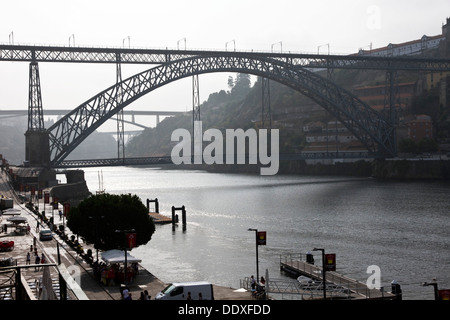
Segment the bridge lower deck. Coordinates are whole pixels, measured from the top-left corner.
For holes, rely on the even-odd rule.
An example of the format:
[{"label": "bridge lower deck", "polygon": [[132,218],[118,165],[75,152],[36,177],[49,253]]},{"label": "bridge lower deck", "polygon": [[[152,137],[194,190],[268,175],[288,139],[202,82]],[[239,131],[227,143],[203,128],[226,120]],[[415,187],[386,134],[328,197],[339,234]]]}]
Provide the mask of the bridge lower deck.
[{"label": "bridge lower deck", "polygon": [[[396,299],[396,296],[390,292],[386,292],[382,289],[371,289],[366,284],[350,278],[333,271],[326,271],[325,279],[326,277],[327,296],[329,288],[334,288],[338,287],[344,289],[348,292],[348,297],[352,299]],[[301,260],[301,257],[295,258],[289,255],[288,256],[280,257],[280,269],[297,276],[302,275],[313,280],[323,281],[322,272],[322,268],[306,262],[306,261]],[[331,293],[330,297],[334,296]]]}]

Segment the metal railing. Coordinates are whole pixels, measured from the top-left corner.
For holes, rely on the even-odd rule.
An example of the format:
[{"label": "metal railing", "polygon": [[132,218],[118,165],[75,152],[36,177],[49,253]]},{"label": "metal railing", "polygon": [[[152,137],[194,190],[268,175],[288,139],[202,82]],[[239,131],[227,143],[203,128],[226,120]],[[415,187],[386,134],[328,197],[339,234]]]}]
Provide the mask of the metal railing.
[{"label": "metal railing", "polygon": [[[333,296],[342,298],[345,297],[349,299],[361,298],[372,299],[377,299],[392,298],[391,294],[386,292],[382,286],[380,289],[370,289],[366,284],[333,271],[326,271],[326,284],[327,296],[329,292],[331,299]],[[305,262],[306,262],[306,254],[296,253],[292,254],[280,255],[280,265],[284,264],[304,274],[310,275],[312,281],[299,286],[303,290],[319,290],[323,292],[322,273],[322,268]]]}]

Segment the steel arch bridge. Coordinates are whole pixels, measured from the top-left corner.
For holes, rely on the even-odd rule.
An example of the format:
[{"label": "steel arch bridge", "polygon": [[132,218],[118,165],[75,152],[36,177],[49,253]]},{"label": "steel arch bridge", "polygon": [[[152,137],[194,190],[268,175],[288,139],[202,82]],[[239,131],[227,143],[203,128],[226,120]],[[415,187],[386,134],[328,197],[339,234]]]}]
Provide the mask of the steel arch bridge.
[{"label": "steel arch bridge", "polygon": [[302,67],[278,60],[266,57],[210,55],[184,58],[166,63],[137,74],[110,87],[85,102],[62,118],[48,129],[50,144],[51,166],[57,165],[62,161],[90,134],[111,117],[128,105],[151,91],[177,80],[195,75],[217,72],[233,72],[246,73],[267,78],[293,88],[318,103],[345,125],[365,145],[369,152],[388,156],[392,156],[395,152],[393,137],[395,128],[382,114],[376,111],[349,92],[339,87],[325,78]]}]

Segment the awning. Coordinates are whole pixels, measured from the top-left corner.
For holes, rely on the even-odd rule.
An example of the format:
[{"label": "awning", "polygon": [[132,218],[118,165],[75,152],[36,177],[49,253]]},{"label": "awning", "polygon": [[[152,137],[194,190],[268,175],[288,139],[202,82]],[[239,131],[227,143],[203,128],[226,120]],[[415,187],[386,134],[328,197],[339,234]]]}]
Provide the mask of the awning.
[{"label": "awning", "polygon": [[21,210],[19,209],[12,208],[4,210],[2,212],[3,215],[19,215],[21,214]]},{"label": "awning", "polygon": [[[102,260],[103,260],[107,263],[112,263],[110,264],[119,263],[124,263],[125,261],[125,252],[120,250],[115,249],[107,251],[103,252],[102,253]],[[127,251],[127,263],[137,263],[143,261],[140,259],[136,258],[132,256]]]},{"label": "awning", "polygon": [[27,218],[25,217],[18,216],[14,216],[7,219],[7,221],[14,223],[23,223],[27,222]]}]

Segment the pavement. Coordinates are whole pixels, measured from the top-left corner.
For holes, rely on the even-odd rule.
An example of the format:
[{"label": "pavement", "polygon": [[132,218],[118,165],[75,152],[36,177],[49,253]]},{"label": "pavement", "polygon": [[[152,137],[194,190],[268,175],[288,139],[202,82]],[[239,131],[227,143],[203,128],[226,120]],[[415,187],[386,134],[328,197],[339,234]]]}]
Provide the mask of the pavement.
[{"label": "pavement", "polygon": [[[37,299],[39,298],[39,287],[43,280],[43,268],[35,268],[34,263],[34,251],[46,257],[47,263],[58,264],[59,260],[76,282],[72,284],[76,289],[68,294],[68,299],[99,300],[121,300],[120,284],[109,286],[102,285],[98,280],[94,279],[92,267],[87,263],[68,245],[55,233],[53,240],[39,241],[38,225],[37,216],[25,207],[9,185],[7,175],[1,171],[0,178],[0,197],[13,198],[15,201],[14,208],[22,210],[21,216],[27,217],[30,232],[16,232],[14,227],[9,227],[6,232],[0,232],[0,241],[14,241],[14,249],[10,251],[0,252],[0,261],[5,258],[12,258],[15,265],[26,266],[20,271]],[[139,265],[139,273],[131,283],[127,285],[134,299],[138,299],[142,291],[147,290],[153,300],[158,292],[165,288],[167,284],[163,282],[146,269]],[[232,288],[213,285],[215,300],[252,300],[251,292],[239,290]],[[50,272],[53,283],[53,288],[57,292],[59,288],[58,277],[58,270],[54,267],[50,267]],[[0,288],[9,275],[5,273],[0,273]],[[0,216],[0,226],[8,222],[6,216]],[[27,252],[31,252],[31,266],[27,266]],[[0,290],[0,300],[8,298],[8,293],[4,289],[3,298]],[[56,214],[54,218],[56,224],[62,223]],[[39,208],[40,212],[44,211],[44,204],[40,203]],[[83,243],[83,248],[87,251],[87,246]],[[46,212],[46,215],[51,216],[52,212]],[[95,249],[91,249],[95,258]]]}]

